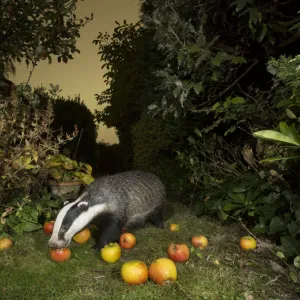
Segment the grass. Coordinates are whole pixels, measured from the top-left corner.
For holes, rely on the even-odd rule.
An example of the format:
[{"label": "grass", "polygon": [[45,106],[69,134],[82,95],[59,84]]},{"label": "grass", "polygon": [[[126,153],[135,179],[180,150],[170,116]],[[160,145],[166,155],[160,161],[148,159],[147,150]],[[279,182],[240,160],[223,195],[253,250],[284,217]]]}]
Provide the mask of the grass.
[{"label": "grass", "polygon": [[[245,233],[238,224],[223,226],[217,221],[208,217],[197,218],[189,213],[186,207],[176,204],[173,215],[166,221],[164,230],[157,229],[151,226],[134,231],[137,238],[137,245],[131,250],[123,251],[120,261],[114,264],[107,264],[102,261],[98,253],[91,249],[92,239],[85,245],[78,245],[72,242],[71,246],[72,256],[70,260],[64,263],[55,263],[50,260],[47,244],[48,238],[42,231],[15,237],[15,243],[13,248],[0,252],[0,300],[7,300],[29,300],[57,299],[62,300],[85,299],[126,299],[130,300],[145,299],[161,299],[165,300],[184,299],[269,299],[292,299],[294,284],[284,275],[275,273],[270,266],[270,259],[279,262],[268,250],[245,253],[240,250],[238,244],[239,238]],[[193,234],[205,234],[209,240],[209,245],[204,251],[196,250],[192,253],[190,260],[185,263],[177,264],[178,278],[177,282],[165,287],[158,286],[149,280],[143,285],[137,286],[130,286],[122,282],[119,271],[122,263],[135,259],[143,260],[148,265],[157,258],[166,256],[166,248],[170,242],[185,243],[191,246],[190,239]],[[169,226],[172,222],[180,225],[180,232],[169,232]],[[213,263],[217,258],[219,265]]]}]

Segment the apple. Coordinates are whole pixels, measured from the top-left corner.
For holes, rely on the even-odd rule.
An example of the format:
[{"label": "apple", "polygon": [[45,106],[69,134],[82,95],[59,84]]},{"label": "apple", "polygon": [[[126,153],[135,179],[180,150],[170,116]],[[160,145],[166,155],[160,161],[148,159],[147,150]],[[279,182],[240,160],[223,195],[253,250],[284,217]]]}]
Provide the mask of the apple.
[{"label": "apple", "polygon": [[184,262],[188,260],[190,256],[190,252],[188,246],[185,244],[176,244],[172,243],[168,246],[167,253],[169,258],[176,262]]},{"label": "apple", "polygon": [[74,234],[73,240],[78,243],[81,244],[85,243],[86,242],[90,239],[91,235],[91,232],[89,228],[86,228],[76,234],[75,236]]},{"label": "apple", "polygon": [[44,231],[46,234],[51,235],[53,231],[54,225],[54,221],[48,221],[50,222],[45,222],[44,227]]},{"label": "apple", "polygon": [[131,249],[135,246],[136,242],[136,238],[133,234],[129,233],[123,233],[120,237],[119,242],[120,246],[125,249]]},{"label": "apple", "polygon": [[200,248],[202,250],[206,248],[208,244],[208,242],[207,238],[203,235],[196,235],[198,236],[193,236],[191,240],[193,246],[197,248]]},{"label": "apple", "polygon": [[121,255],[121,248],[119,244],[117,243],[110,243],[102,248],[100,252],[101,258],[106,262],[110,263],[114,263],[120,259]]},{"label": "apple", "polygon": [[62,248],[60,249],[50,249],[50,256],[53,261],[58,262],[63,262],[69,260],[70,256],[71,256],[71,252],[69,248]]},{"label": "apple", "polygon": [[249,236],[245,236],[241,238],[239,243],[241,248],[246,251],[252,250],[256,248],[256,241],[253,237]]},{"label": "apple", "polygon": [[179,225],[177,224],[171,224],[170,227],[170,231],[179,231]]},{"label": "apple", "polygon": [[0,238],[0,251],[11,248],[13,244],[13,242],[10,238],[4,237],[2,238]]},{"label": "apple", "polygon": [[156,259],[154,262],[153,261],[149,267],[149,276],[151,280],[160,285],[166,285],[171,283],[177,279],[177,271],[175,263],[172,260],[168,258],[158,258],[160,259]]},{"label": "apple", "polygon": [[135,260],[124,263],[121,268],[121,276],[124,282],[125,282],[131,285],[135,285],[142,284],[146,282],[148,278],[148,270],[147,265],[143,262],[138,260]]}]

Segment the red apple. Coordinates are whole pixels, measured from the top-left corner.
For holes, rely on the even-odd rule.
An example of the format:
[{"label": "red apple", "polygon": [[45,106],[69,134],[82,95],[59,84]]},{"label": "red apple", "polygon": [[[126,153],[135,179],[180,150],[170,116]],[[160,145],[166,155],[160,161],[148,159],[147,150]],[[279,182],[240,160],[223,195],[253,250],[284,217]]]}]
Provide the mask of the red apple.
[{"label": "red apple", "polygon": [[135,246],[136,242],[136,238],[133,234],[129,233],[123,233],[120,238],[119,241],[121,247],[125,249],[131,249]]},{"label": "red apple", "polygon": [[206,248],[208,244],[208,242],[207,238],[203,235],[196,235],[198,236],[193,236],[191,241],[193,246],[197,248],[200,248],[202,250]]},{"label": "red apple", "polygon": [[54,225],[54,221],[49,221],[51,222],[45,222],[44,227],[44,232],[49,235],[51,235],[53,231]]},{"label": "red apple", "polygon": [[167,250],[168,257],[174,261],[177,262],[184,262],[188,260],[190,256],[190,252],[188,246],[185,244],[177,244],[171,243],[173,244],[170,244]]},{"label": "red apple", "polygon": [[60,249],[50,249],[50,256],[53,261],[58,262],[63,262],[69,260],[70,256],[71,256],[71,252],[69,248],[62,248]]}]

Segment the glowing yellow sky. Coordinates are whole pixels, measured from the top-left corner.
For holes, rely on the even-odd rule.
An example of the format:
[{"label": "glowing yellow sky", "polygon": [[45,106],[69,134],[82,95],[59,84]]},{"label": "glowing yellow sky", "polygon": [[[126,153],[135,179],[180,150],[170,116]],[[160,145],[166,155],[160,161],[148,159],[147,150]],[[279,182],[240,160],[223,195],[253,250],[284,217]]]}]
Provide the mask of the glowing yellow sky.
[{"label": "glowing yellow sky", "polygon": [[[93,11],[94,15],[94,19],[81,30],[81,38],[78,40],[77,45],[81,53],[76,55],[73,60],[71,60],[66,64],[57,62],[57,59],[53,57],[53,61],[50,66],[47,60],[40,62],[34,71],[29,84],[35,87],[42,85],[49,88],[49,83],[55,84],[59,84],[62,91],[59,95],[67,97],[80,94],[81,98],[92,112],[98,107],[94,95],[106,89],[103,79],[104,70],[101,70],[100,56],[97,54],[98,48],[92,42],[97,36],[99,32],[107,32],[111,33],[116,26],[115,21],[123,22],[124,19],[129,22],[135,23],[138,19],[139,11],[139,0],[86,0],[82,2],[79,0],[76,14],[78,18],[89,16]],[[27,80],[30,70],[25,65],[17,64],[16,67],[17,71],[15,76],[10,76],[9,79],[18,84]],[[98,140],[103,140],[110,143],[116,143],[118,139],[113,129],[108,129],[100,125]]]}]

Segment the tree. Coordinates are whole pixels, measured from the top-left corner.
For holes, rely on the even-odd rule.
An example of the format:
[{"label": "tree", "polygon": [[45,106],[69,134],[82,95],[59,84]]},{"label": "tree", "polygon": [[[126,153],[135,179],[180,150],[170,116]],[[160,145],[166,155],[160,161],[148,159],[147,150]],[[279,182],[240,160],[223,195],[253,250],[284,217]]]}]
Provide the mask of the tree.
[{"label": "tree", "polygon": [[159,94],[154,88],[158,83],[158,79],[153,75],[158,65],[162,61],[154,43],[151,31],[145,30],[138,24],[127,24],[125,20],[122,25],[116,22],[117,26],[112,35],[99,33],[98,38],[92,42],[99,46],[100,59],[104,62],[103,67],[108,70],[104,77],[106,82],[110,87],[96,97],[99,105],[107,105],[102,111],[97,111],[97,119],[102,122],[108,127],[115,127],[123,150],[122,153],[128,168],[131,166],[132,158],[132,147],[131,128],[139,119],[142,112],[146,110],[149,104],[159,98]]},{"label": "tree", "polygon": [[51,54],[56,55],[59,62],[67,63],[69,59],[73,59],[73,55],[80,52],[76,46],[76,39],[80,37],[80,28],[82,27],[93,18],[93,14],[89,17],[85,17],[85,19],[77,19],[75,13],[77,0],[71,0],[67,1],[61,0],[27,0],[23,1],[11,0],[3,0],[0,9],[0,14],[1,18],[0,25],[0,73],[3,74],[11,67],[15,60],[20,62],[24,59],[28,66],[31,62],[34,66],[40,59],[44,60],[48,58],[50,64],[52,61]]}]

